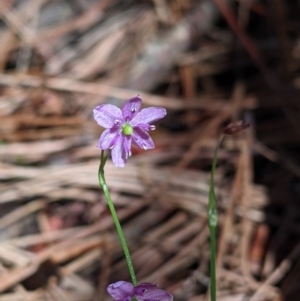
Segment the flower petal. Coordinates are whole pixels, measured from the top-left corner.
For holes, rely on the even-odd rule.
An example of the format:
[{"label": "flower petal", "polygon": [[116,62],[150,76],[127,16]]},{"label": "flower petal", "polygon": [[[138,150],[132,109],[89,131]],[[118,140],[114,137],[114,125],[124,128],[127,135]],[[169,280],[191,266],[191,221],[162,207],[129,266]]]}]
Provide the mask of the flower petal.
[{"label": "flower petal", "polygon": [[116,123],[116,122],[120,123],[124,122],[123,121],[122,111],[117,107],[113,105],[109,104],[104,104],[94,108],[93,112],[94,114],[94,118],[99,125],[105,128],[110,128],[117,124]]},{"label": "flower petal", "polygon": [[142,283],[140,284],[134,288],[134,294],[137,301],[171,301],[173,300],[173,296],[167,292],[157,287],[157,285],[149,283]]},{"label": "flower petal", "polygon": [[126,160],[127,160],[130,155],[131,157],[131,145],[132,137],[130,135],[126,135],[122,138],[124,139],[123,142],[124,148],[127,155]]},{"label": "flower petal", "polygon": [[131,125],[134,126],[141,124],[148,124],[156,121],[164,117],[167,113],[165,109],[161,107],[151,107],[143,109],[134,116],[130,122]]},{"label": "flower petal", "polygon": [[142,100],[139,94],[137,96],[130,99],[126,102],[122,108],[123,117],[125,121],[130,121],[139,111],[141,107],[142,101]]},{"label": "flower petal", "polygon": [[106,150],[113,146],[116,142],[116,138],[117,140],[118,138],[119,133],[120,135],[121,129],[117,127],[113,127],[110,129],[106,129],[101,135],[99,140],[98,147],[103,150]]},{"label": "flower petal", "polygon": [[110,294],[114,301],[131,301],[132,298],[134,293],[134,288],[132,284],[128,282],[122,281],[118,281],[118,282],[110,284],[107,288],[108,293]]},{"label": "flower petal", "polygon": [[153,149],[155,146],[153,141],[149,134],[145,131],[139,127],[135,127],[132,135],[132,139],[133,143],[134,143],[141,148],[145,149],[145,150],[149,149]]},{"label": "flower petal", "polygon": [[116,167],[124,167],[130,154],[131,146],[131,137],[120,134],[113,148],[112,147],[111,155],[113,163]]}]

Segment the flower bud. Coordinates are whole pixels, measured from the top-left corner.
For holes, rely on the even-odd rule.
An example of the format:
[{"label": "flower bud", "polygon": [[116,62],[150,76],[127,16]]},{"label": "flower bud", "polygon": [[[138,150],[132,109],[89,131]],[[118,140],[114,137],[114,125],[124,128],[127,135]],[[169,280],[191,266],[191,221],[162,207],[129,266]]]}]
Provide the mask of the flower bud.
[{"label": "flower bud", "polygon": [[249,123],[242,120],[238,120],[238,121],[233,122],[227,125],[223,130],[223,134],[228,135],[234,135],[250,127],[250,125]]}]

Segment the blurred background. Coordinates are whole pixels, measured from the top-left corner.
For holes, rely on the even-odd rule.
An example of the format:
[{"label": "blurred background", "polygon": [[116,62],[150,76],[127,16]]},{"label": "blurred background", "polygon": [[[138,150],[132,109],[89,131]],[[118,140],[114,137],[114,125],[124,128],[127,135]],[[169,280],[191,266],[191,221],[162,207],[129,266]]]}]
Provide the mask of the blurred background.
[{"label": "blurred background", "polygon": [[105,291],[108,283],[130,279],[117,236],[97,179],[100,151],[96,146],[102,130],[93,119],[92,110],[96,105],[109,102],[119,106],[140,92],[144,106],[163,106],[169,114],[156,125],[156,131],[152,132],[156,146],[155,150],[145,151],[135,148],[125,168],[115,168],[109,161],[106,168],[106,177],[131,250],[139,282],[153,282],[172,293],[176,301],[208,301],[209,267],[209,242],[206,216],[209,174],[214,148],[221,130],[230,122],[242,119],[252,124],[248,130],[235,136],[226,137],[220,150],[216,176],[216,188],[219,210],[218,253],[218,301],[277,301],[300,300],[300,181],[300,117],[300,0],[126,0],[1,0],[0,5],[0,257],[0,301],[101,301],[112,300]]}]

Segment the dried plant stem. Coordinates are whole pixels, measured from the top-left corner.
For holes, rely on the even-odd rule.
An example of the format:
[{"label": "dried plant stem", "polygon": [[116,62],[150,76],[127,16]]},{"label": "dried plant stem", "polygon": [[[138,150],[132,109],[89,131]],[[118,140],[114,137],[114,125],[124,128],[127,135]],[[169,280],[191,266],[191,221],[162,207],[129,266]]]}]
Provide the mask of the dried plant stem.
[{"label": "dried plant stem", "polygon": [[107,160],[108,156],[104,156],[104,151],[101,151],[101,156],[99,169],[98,173],[98,177],[99,183],[102,188],[109,208],[120,240],[125,256],[127,264],[133,285],[135,286],[137,285],[137,281],[130,254],[124,234],[120,223],[113,203],[106,183],[104,175],[104,167]]},{"label": "dried plant stem", "polygon": [[218,140],[218,142],[214,152],[214,154],[211,172],[210,183],[209,193],[208,214],[208,220],[210,236],[210,291],[211,301],[216,301],[216,291],[217,287],[216,278],[216,231],[218,220],[217,208],[215,192],[214,185],[214,176],[217,162],[218,152],[221,143],[223,138],[223,134]]}]

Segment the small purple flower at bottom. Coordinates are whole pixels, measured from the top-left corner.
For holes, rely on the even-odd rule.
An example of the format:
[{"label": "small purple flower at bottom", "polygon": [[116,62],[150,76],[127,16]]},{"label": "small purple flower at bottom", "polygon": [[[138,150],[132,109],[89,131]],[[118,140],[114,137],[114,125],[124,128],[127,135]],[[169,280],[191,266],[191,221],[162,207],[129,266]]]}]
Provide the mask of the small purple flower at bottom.
[{"label": "small purple flower at bottom", "polygon": [[98,124],[106,129],[102,134],[97,146],[103,150],[111,149],[112,160],[115,166],[120,167],[124,167],[128,158],[131,154],[131,143],[132,143],[146,150],[155,148],[153,141],[148,133],[150,130],[154,130],[155,126],[150,124],[162,118],[166,115],[166,110],[161,107],[151,107],[140,110],[142,103],[142,98],[138,95],[128,100],[121,109],[111,104],[105,104],[95,107],[93,111],[94,115],[94,118]]},{"label": "small purple flower at bottom", "polygon": [[172,301],[173,299],[172,295],[162,289],[158,288],[156,284],[148,283],[142,283],[134,287],[131,283],[124,281],[118,281],[118,282],[110,284],[107,289],[108,293],[110,294],[114,301],[130,301],[134,300],[141,301]]}]

